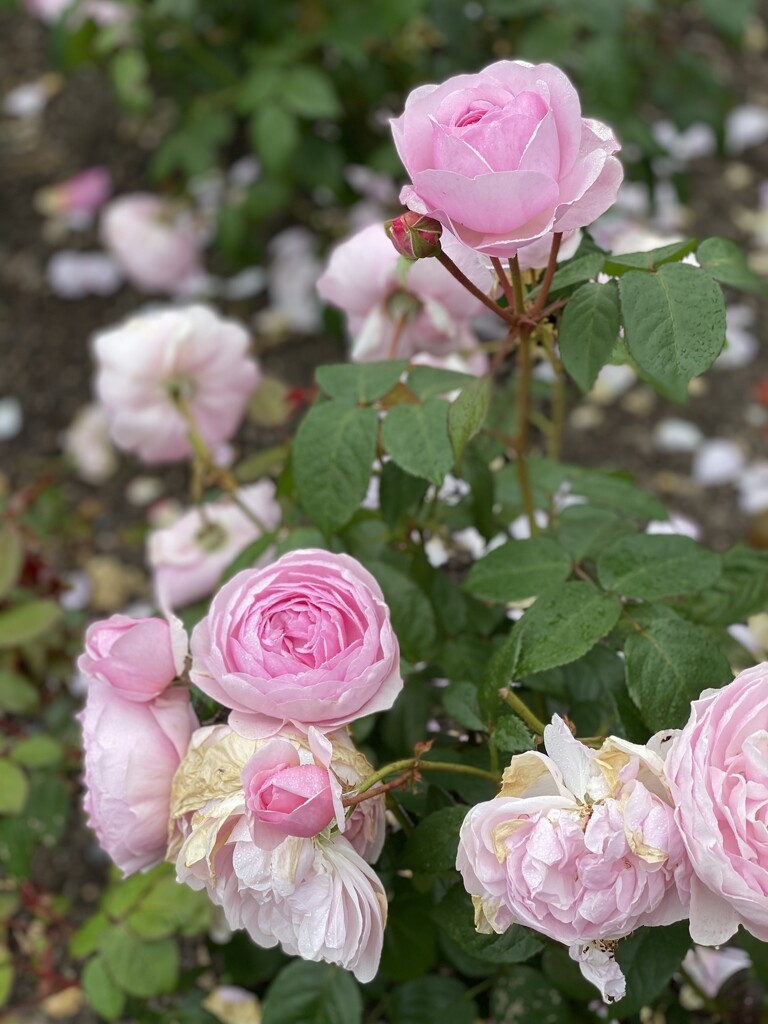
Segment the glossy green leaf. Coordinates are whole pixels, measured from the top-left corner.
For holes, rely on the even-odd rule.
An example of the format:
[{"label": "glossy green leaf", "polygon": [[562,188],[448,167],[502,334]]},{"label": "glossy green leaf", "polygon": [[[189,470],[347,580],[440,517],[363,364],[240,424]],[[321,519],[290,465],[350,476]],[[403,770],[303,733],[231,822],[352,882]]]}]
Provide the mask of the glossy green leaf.
[{"label": "glossy green leaf", "polygon": [[620,317],[618,291],[614,282],[605,284],[589,283],[581,286],[571,297],[563,312],[558,337],[560,355],[565,369],[585,393],[591,388],[600,370],[609,361],[619,335]]},{"label": "glossy green leaf", "polygon": [[477,931],[474,924],[474,911],[471,898],[459,882],[451,888],[433,911],[433,916],[440,928],[468,954],[490,964],[518,964],[529,960],[539,952],[544,944],[542,938],[523,926],[513,925],[501,934],[485,934]]},{"label": "glossy green leaf", "polygon": [[459,837],[459,831],[467,812],[466,807],[445,807],[432,813],[422,820],[409,838],[403,856],[403,864],[415,872],[430,874],[453,872],[455,868]]},{"label": "glossy green leaf", "polygon": [[465,583],[465,589],[476,596],[486,600],[504,602],[516,601],[536,596],[566,579],[572,570],[569,557],[554,539],[546,537],[533,537],[528,539],[509,541],[490,552],[473,565]]},{"label": "glossy green leaf", "polygon": [[669,535],[652,535],[638,534],[619,539],[601,554],[597,561],[597,574],[600,584],[605,588],[627,597],[650,600],[701,590],[714,584],[721,574],[721,560],[718,555],[702,547],[688,537]]},{"label": "glossy green leaf", "polygon": [[687,920],[669,926],[639,929],[632,935],[618,943],[616,958],[627,980],[627,991],[624,998],[612,1006],[611,1011],[617,1019],[626,1020],[638,1012],[643,1006],[652,1005],[678,969],[686,953],[692,947]]},{"label": "glossy green leaf", "polygon": [[451,405],[448,415],[448,431],[457,465],[461,464],[467,444],[481,430],[488,410],[490,398],[490,377],[482,377],[465,386]]},{"label": "glossy green leaf", "polygon": [[446,473],[452,468],[454,460],[453,450],[448,436],[447,423],[449,404],[440,398],[428,398],[421,405],[407,404],[398,405],[387,413],[382,426],[382,441],[386,450],[401,468],[412,475],[426,479],[437,485],[441,483]]},{"label": "glossy green leaf", "polygon": [[334,364],[318,367],[316,374],[317,383],[325,394],[332,398],[353,400],[358,403],[370,403],[388,393],[398,382],[408,367],[408,360],[389,360],[380,362],[369,362],[348,364]]},{"label": "glossy green leaf", "polygon": [[268,990],[263,1005],[263,1024],[358,1024],[362,1022],[363,1004],[360,990],[352,974],[336,966],[320,962],[310,962],[297,959],[287,965],[277,976]]}]

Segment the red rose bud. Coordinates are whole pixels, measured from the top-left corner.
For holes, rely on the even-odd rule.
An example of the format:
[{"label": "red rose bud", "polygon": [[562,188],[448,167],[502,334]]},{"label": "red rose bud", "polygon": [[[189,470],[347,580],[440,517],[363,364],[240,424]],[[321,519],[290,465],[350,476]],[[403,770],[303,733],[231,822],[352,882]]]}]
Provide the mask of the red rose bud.
[{"label": "red rose bud", "polygon": [[385,223],[385,229],[395,248],[400,255],[410,260],[436,256],[441,251],[440,240],[442,225],[435,219],[412,211],[408,211],[398,217]]}]

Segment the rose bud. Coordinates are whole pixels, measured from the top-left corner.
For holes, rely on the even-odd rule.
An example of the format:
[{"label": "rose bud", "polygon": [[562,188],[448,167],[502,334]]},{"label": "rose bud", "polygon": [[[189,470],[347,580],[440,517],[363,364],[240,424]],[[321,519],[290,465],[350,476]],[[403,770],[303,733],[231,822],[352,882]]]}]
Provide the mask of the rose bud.
[{"label": "rose bud", "polygon": [[435,219],[409,210],[400,216],[385,223],[385,229],[397,252],[406,259],[413,260],[436,256],[441,250],[440,240],[442,225]]}]

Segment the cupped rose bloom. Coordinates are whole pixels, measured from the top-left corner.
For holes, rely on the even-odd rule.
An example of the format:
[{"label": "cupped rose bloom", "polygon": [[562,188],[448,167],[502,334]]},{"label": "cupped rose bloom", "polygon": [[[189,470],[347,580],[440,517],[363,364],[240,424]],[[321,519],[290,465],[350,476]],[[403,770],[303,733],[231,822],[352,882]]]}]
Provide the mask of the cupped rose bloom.
[{"label": "cupped rose bloom", "polygon": [[740,924],[761,941],[768,941],[768,706],[768,662],[740,673],[731,683],[719,690],[707,690],[693,704],[689,721],[673,743],[666,760],[666,775],[675,800],[676,816],[693,868],[690,914],[691,937],[700,945],[720,945],[736,932]]},{"label": "cupped rose bloom", "polygon": [[[472,295],[434,258],[419,259],[401,270],[399,257],[382,224],[373,224],[338,245],[331,254],[328,266],[317,282],[318,293],[346,313],[348,330],[352,338],[351,359],[359,362],[412,357],[419,352],[441,357],[454,353],[483,354],[470,321],[485,309],[482,303]],[[474,253],[449,236],[443,238],[443,249],[482,291],[490,292],[495,285],[490,267]]]},{"label": "cupped rose bloom", "polygon": [[664,780],[663,748],[657,737],[645,748],[610,736],[596,752],[576,741],[557,715],[544,731],[547,755],[531,752],[512,757],[497,798],[471,808],[462,826],[457,865],[475,905],[478,931],[503,932],[514,923],[523,924],[569,946],[584,975],[598,986],[608,1001],[622,996],[625,983],[613,955],[614,942],[641,926],[665,925],[685,918],[691,872],[682,838],[675,823],[672,799]]},{"label": "cupped rose bloom", "polygon": [[143,702],[124,699],[110,686],[96,680],[89,685],[85,707],[78,716],[83,732],[85,793],[84,804],[89,824],[95,831],[100,845],[126,875],[155,866],[164,859],[167,842],[172,780],[198,722],[191,708],[188,691],[172,688],[153,701]]},{"label": "cupped rose bloom", "polygon": [[188,287],[190,282],[202,274],[201,255],[205,239],[199,225],[189,211],[172,202],[149,193],[137,193],[119,197],[107,205],[102,212],[100,228],[102,241],[118,262],[130,282],[139,290],[150,293],[178,293]]},{"label": "cupped rose bloom", "polygon": [[193,630],[191,678],[204,692],[233,711],[230,722],[251,737],[273,735],[287,722],[306,730],[311,724],[325,730],[341,727],[362,716],[389,709],[403,686],[399,668],[399,649],[381,589],[372,575],[352,557],[313,548],[288,552],[269,567],[241,571],[214,596],[208,615]]},{"label": "cupped rose bloom", "polygon": [[623,173],[619,161],[613,155],[620,147],[611,129],[597,121],[582,118],[578,94],[565,74],[554,66],[504,60],[490,66],[478,73],[456,76],[439,85],[424,85],[411,92],[402,115],[391,122],[395,144],[412,183],[401,191],[401,201],[413,211],[433,216],[467,245],[489,256],[512,257],[520,248],[550,232],[567,232],[590,224],[614,203]]},{"label": "cupped rose bloom", "polygon": [[238,429],[248,401],[261,380],[258,365],[248,354],[250,336],[239,323],[225,319],[206,307],[193,305],[184,308],[163,310],[136,317],[95,337],[93,348],[97,365],[95,384],[97,395],[109,420],[112,440],[119,448],[133,453],[146,462],[155,463],[184,459],[193,453],[188,436],[188,425],[174,399],[183,399],[202,439],[212,449],[223,445]]},{"label": "cupped rose bloom", "polygon": [[93,623],[86,632],[84,653],[78,659],[78,669],[90,678],[107,684],[124,699],[148,702],[160,695],[184,669],[188,645],[187,636],[181,622],[174,616],[168,620],[152,617],[136,619],[116,613],[108,619]]},{"label": "cupped rose bloom", "polygon": [[[168,858],[176,863],[178,879],[196,889],[205,889],[213,902],[221,907],[231,928],[244,928],[257,944],[269,948],[279,944],[286,953],[310,960],[323,960],[353,971],[362,983],[373,979],[380,959],[387,908],[385,890],[366,861],[377,857],[383,841],[384,803],[380,796],[360,803],[347,821],[344,836],[329,826],[315,837],[284,836],[280,843],[263,846],[254,843],[252,813],[248,805],[251,776],[243,770],[262,751],[275,751],[276,740],[250,740],[223,725],[198,729],[173,782],[172,829]],[[298,750],[301,764],[317,764],[312,748],[325,760],[343,791],[357,786],[372,768],[354,748],[344,731],[323,736],[313,729],[311,736],[284,732],[278,740]]]},{"label": "cupped rose bloom", "polygon": [[[204,511],[197,507],[188,510],[170,525],[150,532],[147,544],[148,562],[153,575],[155,593],[160,604],[172,608],[182,607],[211,593],[218,583],[223,572],[244,549],[261,536],[261,530],[229,496],[204,505]],[[238,490],[238,497],[269,531],[274,529],[280,524],[281,514],[272,480],[264,480]],[[266,551],[261,559],[269,557]]]}]

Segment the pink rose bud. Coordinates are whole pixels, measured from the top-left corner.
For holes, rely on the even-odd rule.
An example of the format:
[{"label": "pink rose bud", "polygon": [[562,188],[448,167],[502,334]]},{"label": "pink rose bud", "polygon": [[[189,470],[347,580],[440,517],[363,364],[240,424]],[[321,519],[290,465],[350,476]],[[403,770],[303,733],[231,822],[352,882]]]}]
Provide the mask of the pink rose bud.
[{"label": "pink rose bud", "polygon": [[273,849],[289,835],[304,838],[310,838],[322,832],[337,814],[329,769],[313,764],[301,763],[297,747],[286,739],[277,738],[270,741],[253,756],[243,770],[242,782],[245,793],[249,825],[254,843],[262,849]]},{"label": "pink rose bud", "polygon": [[136,619],[117,614],[106,620],[93,623],[86,632],[85,650],[78,660],[78,668],[87,676],[108,684],[118,695],[129,700],[147,702],[160,695],[183,670],[187,651],[187,637],[180,621],[174,617],[170,622],[159,618],[146,618]]},{"label": "pink rose bud", "polygon": [[410,260],[436,256],[441,251],[440,238],[443,229],[439,221],[412,211],[409,211],[394,219],[386,222],[385,229],[397,252],[402,256]]}]

